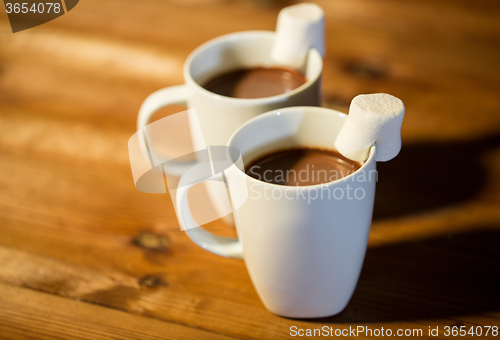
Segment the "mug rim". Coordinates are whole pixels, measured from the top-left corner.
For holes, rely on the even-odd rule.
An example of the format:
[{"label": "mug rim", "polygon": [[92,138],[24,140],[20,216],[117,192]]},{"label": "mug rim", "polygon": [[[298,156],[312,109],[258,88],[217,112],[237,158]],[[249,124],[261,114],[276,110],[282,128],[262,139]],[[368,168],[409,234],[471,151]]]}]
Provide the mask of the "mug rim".
[{"label": "mug rim", "polygon": [[[265,112],[249,120],[237,128],[230,138],[229,138],[227,146],[230,148],[235,148],[232,144],[237,135],[244,129],[262,120],[268,119],[267,117],[278,115],[290,115],[295,113],[299,110],[307,110],[329,112],[333,114],[337,114],[345,119],[348,114],[333,109],[321,107],[309,106],[295,106],[291,107],[281,108]],[[255,183],[279,187],[285,190],[289,189],[296,190],[311,190],[339,183],[344,182],[355,176],[375,161],[376,146],[375,144],[370,147],[369,156],[363,163],[360,168],[347,176],[331,181],[319,184],[299,186],[289,186],[266,182],[249,176],[246,172],[237,167],[240,172],[248,179]],[[241,158],[244,155],[240,155]]]},{"label": "mug rim", "polygon": [[240,105],[245,104],[254,105],[265,104],[282,101],[303,91],[316,82],[321,76],[323,69],[323,60],[320,54],[316,49],[312,48],[309,50],[307,58],[313,57],[318,59],[320,64],[320,71],[313,78],[309,79],[302,85],[291,91],[276,95],[267,97],[255,98],[237,98],[220,95],[207,90],[198,83],[191,75],[190,70],[190,66],[195,58],[202,52],[211,47],[227,41],[235,40],[241,38],[245,38],[262,35],[270,38],[276,35],[274,31],[262,30],[251,30],[245,31],[235,32],[216,37],[202,44],[190,53],[185,62],[183,67],[183,71],[185,82],[188,86],[192,86],[198,91],[215,100],[223,101]]}]

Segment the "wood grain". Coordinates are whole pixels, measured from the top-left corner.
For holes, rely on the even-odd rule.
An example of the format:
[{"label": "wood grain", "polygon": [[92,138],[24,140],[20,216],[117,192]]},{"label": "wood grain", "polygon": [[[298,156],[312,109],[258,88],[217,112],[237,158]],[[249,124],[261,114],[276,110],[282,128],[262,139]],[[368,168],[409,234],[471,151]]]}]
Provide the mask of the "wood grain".
[{"label": "wood grain", "polygon": [[2,284],[0,286],[0,302],[9,309],[4,308],[0,309],[0,337],[7,339],[32,339],[35,333],[37,339],[176,339],[231,339],[221,334],[216,334],[180,325],[170,323],[77,301],[63,298],[22,288]]},{"label": "wood grain", "polygon": [[[85,0],[63,17],[27,31],[12,34],[5,11],[0,12],[0,337],[7,339],[88,339],[209,338],[290,339],[290,327],[315,330],[327,325],[336,331],[364,325],[374,329],[423,329],[440,327],[438,339],[450,339],[444,335],[444,326],[500,326],[500,251],[500,67],[500,7],[496,1],[446,0],[314,1],[325,9],[327,20],[327,55],[324,66],[324,106],[347,111],[350,100],[359,93],[388,92],[401,98],[406,105],[402,152],[393,162],[380,163],[374,217],[365,264],[355,293],[348,307],[338,316],[314,320],[296,320],[277,317],[264,308],[251,284],[243,262],[218,257],[196,247],[179,228],[169,195],[144,194],[135,190],[129,165],[127,141],[134,132],[138,108],[147,95],[160,88],[182,83],[182,64],[189,53],[201,43],[223,34],[249,29],[273,30],[278,10],[290,2],[236,0],[144,1]],[[217,220],[206,227],[225,235],[234,235],[234,231]],[[157,117],[179,112],[181,107],[163,109]],[[186,127],[178,128],[179,143],[186,140]],[[363,334],[346,338],[371,338]]]}]

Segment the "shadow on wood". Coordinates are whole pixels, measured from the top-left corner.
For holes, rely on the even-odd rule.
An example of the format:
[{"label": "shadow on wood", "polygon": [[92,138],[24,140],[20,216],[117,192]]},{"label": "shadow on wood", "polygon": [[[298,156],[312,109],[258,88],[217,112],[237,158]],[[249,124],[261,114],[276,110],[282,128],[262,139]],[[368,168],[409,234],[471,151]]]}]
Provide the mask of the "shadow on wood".
[{"label": "shadow on wood", "polygon": [[500,146],[500,134],[473,141],[432,142],[413,144],[404,144],[400,153],[396,158],[388,162],[377,163],[378,173],[378,180],[373,220],[377,220],[404,216],[429,211],[464,202],[474,197],[486,184],[488,180],[486,170],[481,158],[488,150]]},{"label": "shadow on wood", "polygon": [[498,273],[500,269],[500,231],[484,229],[480,231],[460,234],[450,234],[442,237],[370,248],[367,252],[363,269],[356,290],[350,303],[342,313],[328,318],[305,320],[323,324],[330,323],[362,323],[447,318],[454,316],[476,315],[482,312],[499,310],[500,304],[500,295],[498,291],[500,280]]}]

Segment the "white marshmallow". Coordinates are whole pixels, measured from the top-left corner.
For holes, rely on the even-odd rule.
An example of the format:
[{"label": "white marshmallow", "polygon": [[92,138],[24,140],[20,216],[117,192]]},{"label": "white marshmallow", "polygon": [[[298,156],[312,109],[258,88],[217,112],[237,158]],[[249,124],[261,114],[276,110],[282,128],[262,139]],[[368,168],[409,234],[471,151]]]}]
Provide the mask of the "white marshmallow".
[{"label": "white marshmallow", "polygon": [[303,3],[287,7],[281,10],[278,16],[276,31],[276,38],[271,53],[272,58],[278,63],[290,66],[298,69],[304,65],[308,51],[312,48],[317,50],[324,58],[325,50],[325,44],[324,33],[325,27],[324,12],[318,5],[310,3]]},{"label": "white marshmallow", "polygon": [[370,147],[376,142],[376,152],[375,157],[376,161],[387,161],[397,156],[401,148],[401,128],[405,111],[404,103],[398,98],[388,94],[378,93],[379,94],[358,95],[351,102],[348,116],[335,142],[335,146],[341,154],[350,159],[358,161],[365,161],[368,157]]}]

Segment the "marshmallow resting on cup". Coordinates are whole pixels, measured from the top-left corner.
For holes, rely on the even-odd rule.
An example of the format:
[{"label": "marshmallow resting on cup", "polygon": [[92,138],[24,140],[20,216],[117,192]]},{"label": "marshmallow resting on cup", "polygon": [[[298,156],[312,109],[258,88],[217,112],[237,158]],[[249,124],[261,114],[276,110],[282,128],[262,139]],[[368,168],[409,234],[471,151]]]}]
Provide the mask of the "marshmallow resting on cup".
[{"label": "marshmallow resting on cup", "polygon": [[401,133],[400,133],[405,111],[404,103],[398,98],[388,94],[379,93],[377,94],[358,95],[351,102],[348,116],[335,142],[335,146],[341,154],[350,159],[362,162],[368,158],[370,148],[375,142],[377,146],[375,157],[376,161],[387,161],[397,156],[401,148]]},{"label": "marshmallow resting on cup", "polygon": [[325,40],[324,36],[325,26],[325,17],[324,12],[318,5],[310,3],[302,3],[287,7],[280,11],[277,21],[276,32],[276,36],[271,55],[272,59],[278,63],[295,68],[302,68],[308,53],[311,48],[316,49],[324,58],[325,52]]}]

